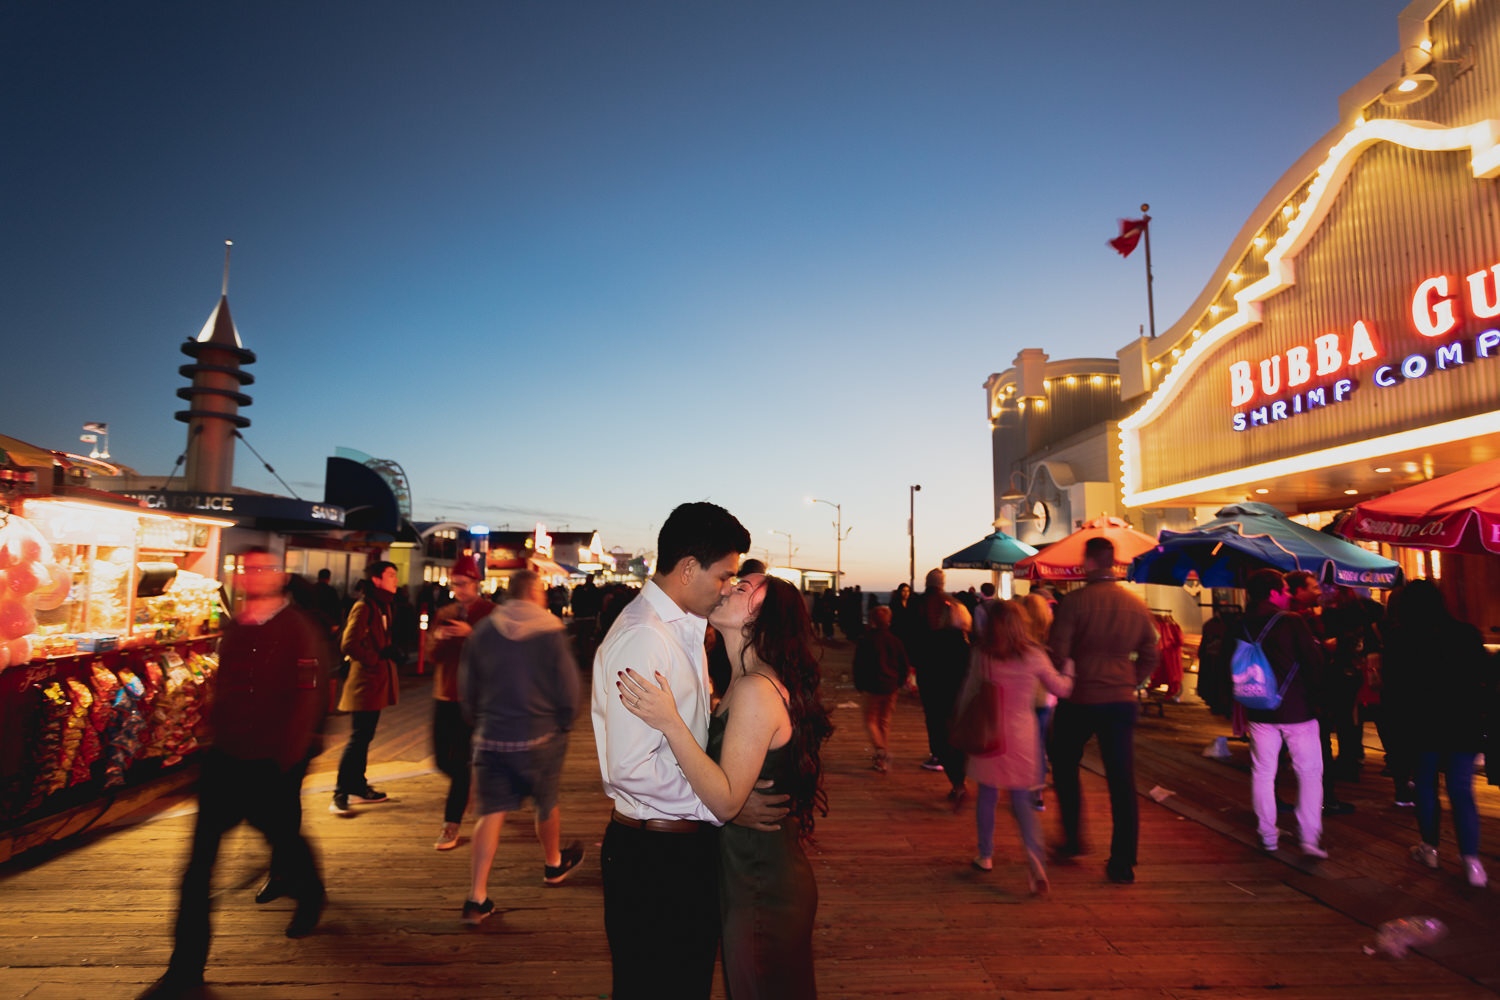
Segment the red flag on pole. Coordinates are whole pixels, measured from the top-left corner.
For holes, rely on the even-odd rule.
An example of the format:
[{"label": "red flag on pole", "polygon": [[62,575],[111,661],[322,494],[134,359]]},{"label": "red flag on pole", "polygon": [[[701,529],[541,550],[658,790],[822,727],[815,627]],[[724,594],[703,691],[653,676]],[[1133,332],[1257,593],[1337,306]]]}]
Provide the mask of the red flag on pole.
[{"label": "red flag on pole", "polygon": [[1136,220],[1124,219],[1119,219],[1120,235],[1116,238],[1109,240],[1108,244],[1123,257],[1128,257],[1136,247],[1150,220],[1149,215]]}]

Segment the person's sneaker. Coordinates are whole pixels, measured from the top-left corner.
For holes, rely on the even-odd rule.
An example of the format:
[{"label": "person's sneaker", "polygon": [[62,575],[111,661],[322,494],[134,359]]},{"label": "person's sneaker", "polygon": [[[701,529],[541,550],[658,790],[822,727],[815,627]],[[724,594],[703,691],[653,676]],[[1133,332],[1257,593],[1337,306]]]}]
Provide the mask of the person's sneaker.
[{"label": "person's sneaker", "polygon": [[1035,811],[1045,811],[1046,807],[1043,792],[1037,790],[1034,794],[1032,806]]},{"label": "person's sneaker", "polygon": [[1328,852],[1319,845],[1307,843],[1302,843],[1300,847],[1302,854],[1305,856],[1317,859],[1326,859],[1329,857]]},{"label": "person's sneaker", "polygon": [[1487,874],[1478,856],[1464,856],[1464,862],[1467,882],[1469,886],[1476,888],[1483,888],[1487,886]]},{"label": "person's sneaker", "polygon": [[477,902],[470,900],[465,901],[461,915],[461,923],[468,926],[476,926],[492,914],[494,907],[493,901],[487,897],[483,902]]},{"label": "person's sneaker", "polygon": [[1394,801],[1394,806],[1398,808],[1415,808],[1415,803],[1413,799],[1408,797],[1397,796]]},{"label": "person's sneaker", "polygon": [[883,756],[877,755],[872,759],[872,769],[879,773],[887,773],[888,768],[886,760]]},{"label": "person's sneaker", "polygon": [[1261,842],[1262,849],[1268,853],[1275,853],[1279,848],[1279,840],[1269,840],[1263,839]]},{"label": "person's sneaker", "polygon": [[993,862],[991,857],[977,856],[972,860],[972,864],[975,869],[988,872],[992,870],[993,866]]},{"label": "person's sneaker", "polygon": [[1322,810],[1325,815],[1347,815],[1355,812],[1355,806],[1351,803],[1339,800],[1324,803]]},{"label": "person's sneaker", "polygon": [[458,823],[445,823],[442,827],[433,847],[439,851],[450,850],[458,846],[460,827]]},{"label": "person's sneaker", "polygon": [[378,791],[367,785],[362,791],[351,793],[349,797],[352,802],[359,804],[377,804],[389,801],[389,796],[385,793]]},{"label": "person's sneaker", "polygon": [[1437,848],[1424,842],[1414,845],[1409,852],[1412,858],[1430,869],[1437,869],[1439,865]]},{"label": "person's sneaker", "polygon": [[351,815],[355,812],[350,806],[350,798],[347,793],[339,792],[335,792],[329,806],[329,812],[339,815]]},{"label": "person's sneaker", "polygon": [[1106,877],[1111,883],[1125,885],[1134,884],[1135,880],[1133,868],[1124,866],[1106,865]]},{"label": "person's sneaker", "polygon": [[584,856],[584,850],[581,842],[576,840],[561,850],[560,863],[556,866],[544,865],[544,880],[547,885],[560,885],[572,870],[578,866]]},{"label": "person's sneaker", "polygon": [[924,769],[937,772],[941,772],[945,769],[936,756],[932,755],[920,765]]}]

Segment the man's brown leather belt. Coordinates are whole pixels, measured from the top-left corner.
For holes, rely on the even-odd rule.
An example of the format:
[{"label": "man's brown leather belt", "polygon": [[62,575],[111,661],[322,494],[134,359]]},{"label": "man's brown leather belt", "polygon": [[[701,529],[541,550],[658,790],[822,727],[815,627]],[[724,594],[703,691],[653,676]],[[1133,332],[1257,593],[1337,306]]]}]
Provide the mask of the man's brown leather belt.
[{"label": "man's brown leather belt", "polygon": [[643,820],[622,815],[617,810],[612,812],[611,820],[627,827],[657,832],[676,833],[696,833],[711,825],[702,821],[690,820],[649,819]]}]

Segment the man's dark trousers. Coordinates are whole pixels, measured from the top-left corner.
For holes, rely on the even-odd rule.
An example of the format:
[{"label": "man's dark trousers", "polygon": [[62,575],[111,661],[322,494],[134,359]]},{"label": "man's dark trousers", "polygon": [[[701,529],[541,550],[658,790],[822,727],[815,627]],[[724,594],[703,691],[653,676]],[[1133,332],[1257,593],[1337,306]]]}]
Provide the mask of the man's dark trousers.
[{"label": "man's dark trousers", "polygon": [[1097,737],[1110,795],[1113,831],[1107,870],[1112,874],[1128,874],[1136,863],[1139,819],[1133,772],[1133,736],[1138,710],[1136,702],[1113,702],[1098,704],[1080,704],[1064,700],[1059,702],[1053,719],[1049,753],[1053,768],[1053,780],[1065,836],[1064,852],[1081,850],[1081,797],[1079,769],[1084,747],[1091,737]]},{"label": "man's dark trousers", "polygon": [[173,952],[168,969],[176,973],[201,975],[206,965],[210,941],[210,892],[212,875],[223,835],[245,820],[266,836],[272,851],[272,871],[287,884],[288,893],[299,901],[321,899],[324,889],[310,846],[300,832],[300,789],[307,765],[306,761],[283,772],[272,759],[240,760],[211,748],[204,752],[199,787],[199,804],[189,862],[182,880]]},{"label": "man's dark trousers", "polygon": [[336,791],[358,796],[368,788],[366,773],[369,748],[373,740],[380,717],[380,710],[367,711],[355,711],[351,713],[351,732],[340,759],[336,782]]},{"label": "man's dark trousers", "polygon": [[707,824],[697,833],[658,832],[610,822],[603,841],[601,857],[606,929],[613,965],[612,1000],[644,1000],[708,998],[711,992],[721,924],[717,888],[717,830]]}]

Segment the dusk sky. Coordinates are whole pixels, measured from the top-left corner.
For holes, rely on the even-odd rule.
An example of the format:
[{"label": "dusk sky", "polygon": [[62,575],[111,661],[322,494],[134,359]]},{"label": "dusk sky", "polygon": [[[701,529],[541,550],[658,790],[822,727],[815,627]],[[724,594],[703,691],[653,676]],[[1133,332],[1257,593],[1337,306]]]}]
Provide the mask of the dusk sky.
[{"label": "dusk sky", "polygon": [[[1113,356],[1147,321],[1142,254],[1123,260],[1105,244],[1122,218],[1151,203],[1157,330],[1166,330],[1197,295],[1255,205],[1294,160],[1337,122],[1337,97],[1397,52],[1398,0],[1262,0],[1256,3],[1144,2],[306,3],[11,3],[0,6],[4,211],[0,258],[0,432],[49,448],[77,451],[82,422],[108,422],[113,459],[164,478],[184,446],[179,344],[198,333],[219,298],[224,239],[235,241],[228,302],[245,346],[258,354],[246,438],[305,499],[321,499],[324,459],[340,445],[399,462],[411,481],[417,518],[600,530],[605,546],[645,549],[673,505],[708,498],[738,514],[761,556],[784,562],[790,532],[795,565],[834,568],[834,509],[802,502],[809,494],[842,503],[846,581],[881,591],[906,578],[908,486],[917,494],[916,575],[989,532],[994,509],[983,381],[1032,346],[1056,358]],[[236,485],[284,492],[247,449],[239,449]]]}]

